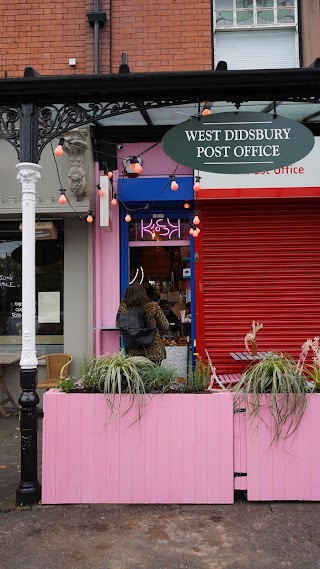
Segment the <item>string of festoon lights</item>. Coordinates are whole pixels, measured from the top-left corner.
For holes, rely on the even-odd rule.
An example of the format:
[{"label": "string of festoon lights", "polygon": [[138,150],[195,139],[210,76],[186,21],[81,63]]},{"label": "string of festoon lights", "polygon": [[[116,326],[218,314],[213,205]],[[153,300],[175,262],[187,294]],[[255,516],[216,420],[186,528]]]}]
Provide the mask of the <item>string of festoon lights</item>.
[{"label": "string of festoon lights", "polygon": [[[175,192],[179,189],[179,185],[176,179],[176,174],[179,164],[177,164],[173,174],[169,174],[169,179],[151,203],[147,203],[144,207],[134,208],[128,208],[124,202],[120,202],[124,207],[126,213],[124,219],[129,224],[132,219],[130,213],[140,210],[148,210],[170,183],[171,190]],[[129,167],[133,174],[138,176],[143,172],[141,156],[156,146],[159,142],[141,152],[139,155],[129,156],[127,160]],[[56,157],[61,157],[64,153],[64,148],[65,138],[60,138],[58,144],[54,150],[52,149],[56,165],[60,186],[62,186],[56,160]],[[200,230],[199,226],[200,222],[198,211],[195,211],[193,219],[189,230],[189,234],[194,237],[198,237]],[[110,180],[112,192],[110,205],[115,206],[119,203],[114,189],[113,182],[113,173],[106,165],[105,173]],[[81,221],[85,217],[78,214],[70,202],[66,194],[66,190],[61,187],[60,192],[59,203],[63,205],[68,203]],[[193,188],[195,195],[195,201],[197,193],[201,190],[199,171],[195,178]],[[87,223],[92,223],[94,219],[94,213],[90,210],[86,217]],[[96,187],[101,198],[105,195],[105,190],[98,184]],[[211,109],[203,107],[202,115],[211,114]],[[190,203],[186,200],[184,204],[184,209],[191,209]],[[122,178],[122,182],[124,181],[125,171]],[[98,152],[100,154],[107,155],[106,153]]]}]

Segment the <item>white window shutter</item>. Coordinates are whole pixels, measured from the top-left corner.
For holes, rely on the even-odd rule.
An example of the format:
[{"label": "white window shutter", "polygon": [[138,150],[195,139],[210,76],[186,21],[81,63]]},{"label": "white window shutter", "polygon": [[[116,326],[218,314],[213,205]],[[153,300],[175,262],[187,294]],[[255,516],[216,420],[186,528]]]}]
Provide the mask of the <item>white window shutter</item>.
[{"label": "white window shutter", "polygon": [[286,30],[272,30],[216,32],[214,37],[215,43],[215,67],[219,61],[226,61],[230,70],[258,69],[287,68],[294,68],[298,66],[297,59],[296,32],[293,28]]}]

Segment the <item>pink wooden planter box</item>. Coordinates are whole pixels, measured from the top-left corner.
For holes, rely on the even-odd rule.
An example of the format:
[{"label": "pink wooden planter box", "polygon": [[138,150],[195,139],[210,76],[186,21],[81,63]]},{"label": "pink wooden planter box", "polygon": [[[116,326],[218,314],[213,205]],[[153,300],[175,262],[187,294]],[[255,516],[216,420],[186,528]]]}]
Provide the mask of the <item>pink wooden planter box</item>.
[{"label": "pink wooden planter box", "polygon": [[[320,501],[320,439],[319,434],[320,406],[320,394],[307,395],[308,405],[297,429],[288,437],[272,442],[275,434],[272,416],[269,410],[267,400],[271,396],[261,396],[259,418],[248,419],[245,413],[234,413],[234,472],[246,472],[248,476],[235,478],[235,489],[247,490],[247,497],[249,501],[274,501],[297,500]],[[246,407],[242,402],[238,408]]]},{"label": "pink wooden planter box", "polygon": [[[118,414],[117,418],[109,420],[109,410],[103,394],[65,394],[52,389],[44,395],[42,504],[81,503],[165,503],[211,504],[234,503],[233,456],[233,401],[231,393],[199,394],[181,394],[151,395],[142,410],[142,417],[133,423],[137,412],[136,406],[124,415]],[[127,409],[128,395],[121,398],[121,411]]]}]

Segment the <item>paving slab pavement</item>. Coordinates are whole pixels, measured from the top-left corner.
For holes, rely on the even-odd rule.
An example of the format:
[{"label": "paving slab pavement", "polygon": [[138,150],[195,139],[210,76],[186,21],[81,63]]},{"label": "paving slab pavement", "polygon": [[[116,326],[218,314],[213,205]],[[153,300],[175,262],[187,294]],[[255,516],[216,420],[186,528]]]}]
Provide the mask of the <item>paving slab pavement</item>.
[{"label": "paving slab pavement", "polygon": [[[281,568],[304,569],[320,569],[320,503],[296,502],[250,503],[240,494],[234,505],[176,506],[148,505],[89,505],[35,506],[29,509],[15,509],[15,491],[20,479],[20,441],[18,417],[14,412],[11,417],[0,421],[0,465],[8,467],[0,470],[0,569],[118,569],[276,569]],[[39,439],[41,440],[41,419],[39,425]]]}]

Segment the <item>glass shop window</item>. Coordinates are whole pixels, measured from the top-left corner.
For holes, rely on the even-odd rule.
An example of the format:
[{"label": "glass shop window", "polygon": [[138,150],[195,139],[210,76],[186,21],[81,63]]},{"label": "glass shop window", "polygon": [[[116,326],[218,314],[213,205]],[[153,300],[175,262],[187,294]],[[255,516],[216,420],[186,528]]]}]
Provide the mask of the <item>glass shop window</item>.
[{"label": "glass shop window", "polygon": [[[64,242],[63,221],[56,221],[40,222],[36,224],[36,256],[35,261],[36,283],[35,313],[36,337],[36,343],[63,346],[63,250]],[[16,221],[1,222],[0,229],[0,346],[8,346],[21,345],[22,325],[22,241],[21,222]]]}]

